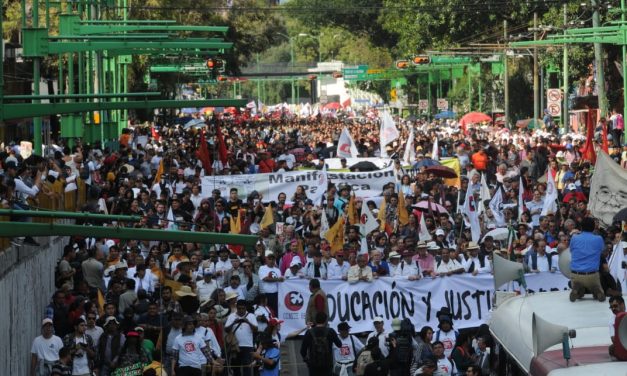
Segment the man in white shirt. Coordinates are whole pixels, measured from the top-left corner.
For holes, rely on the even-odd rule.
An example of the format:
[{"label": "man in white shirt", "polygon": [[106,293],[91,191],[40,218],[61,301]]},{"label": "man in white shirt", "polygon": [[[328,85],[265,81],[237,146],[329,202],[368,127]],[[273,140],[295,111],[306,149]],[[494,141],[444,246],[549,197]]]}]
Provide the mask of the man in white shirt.
[{"label": "man in white shirt", "polygon": [[198,298],[201,303],[205,302],[209,300],[213,292],[219,287],[217,281],[212,279],[213,273],[211,268],[205,268],[204,271],[202,280],[196,283]]},{"label": "man in white shirt", "polygon": [[219,343],[212,329],[206,326],[208,323],[209,317],[207,313],[202,313],[198,315],[198,319],[197,326],[195,331],[195,335],[203,339],[210,350],[212,358],[216,359],[221,357],[221,348]]},{"label": "man in white shirt", "polygon": [[139,264],[141,265],[137,265],[135,275],[134,273],[135,287],[136,294],[140,289],[146,291],[150,296],[154,291],[154,287],[152,283],[153,279],[152,272],[148,270],[144,264]]},{"label": "man in white shirt", "polygon": [[227,271],[232,270],[232,264],[229,258],[229,250],[225,247],[221,247],[219,253],[219,258],[217,262],[213,266],[213,273],[215,278],[219,280],[218,276],[223,278]]},{"label": "man in white shirt", "polygon": [[439,276],[449,276],[455,274],[462,274],[465,270],[464,268],[457,260],[450,258],[450,252],[448,248],[443,248],[441,254],[442,259],[436,263],[436,274]]},{"label": "man in white shirt", "polygon": [[394,251],[390,252],[390,253],[388,257],[388,265],[390,272],[390,277],[395,278],[400,276],[401,271],[400,267],[401,261],[401,256],[398,252]]},{"label": "man in white shirt", "polygon": [[357,264],[350,267],[348,272],[347,279],[349,283],[356,283],[362,281],[369,282],[373,282],[373,277],[372,270],[367,264],[367,254],[358,254],[357,257]]},{"label": "man in white shirt", "polygon": [[302,270],[300,257],[294,257],[291,261],[288,269],[285,270],[284,277],[286,279],[303,278],[304,276]]},{"label": "man in white shirt", "polygon": [[368,343],[371,338],[377,338],[379,345],[379,347],[384,357],[387,358],[389,354],[389,349],[387,343],[388,333],[385,332],[384,325],[384,321],[382,317],[374,317],[373,323],[375,330],[369,334],[365,342]]},{"label": "man in white shirt", "polygon": [[413,261],[413,255],[411,251],[407,250],[403,250],[401,255],[403,259],[400,263],[398,268],[397,277],[395,278],[402,279],[406,279],[411,281],[418,280],[422,278],[422,274],[420,270],[417,262]]},{"label": "man in white shirt", "polygon": [[307,263],[303,269],[303,274],[305,278],[310,279],[316,278],[321,279],[327,279],[327,264],[322,262],[322,254],[319,252],[315,252],[311,255],[313,259]]},{"label": "man in white shirt", "polygon": [[279,283],[284,281],[284,279],[281,275],[280,269],[276,266],[276,257],[272,251],[266,250],[265,255],[265,265],[260,266],[258,273],[260,280],[260,289],[261,293],[265,294],[268,300],[268,304],[273,311],[274,312],[278,312],[278,293]]},{"label": "man in white shirt", "polygon": [[350,264],[345,260],[345,255],[342,251],[335,254],[335,260],[328,264],[327,275],[327,279],[338,279],[347,280],[348,272],[350,268]]},{"label": "man in white shirt", "polygon": [[476,243],[471,241],[466,248],[468,253],[462,265],[467,273],[474,275],[480,274],[491,273],[492,269],[491,263],[486,256],[479,256],[479,252],[480,246]]},{"label": "man in white shirt", "polygon": [[533,195],[533,200],[525,203],[526,208],[528,209],[532,219],[531,224],[535,227],[539,226],[539,219],[543,208],[544,202],[540,193],[538,190],[534,190]]},{"label": "man in white shirt", "polygon": [[246,367],[252,363],[251,353],[254,352],[253,336],[257,329],[257,321],[253,313],[246,312],[247,304],[245,300],[238,300],[236,308],[236,312],[230,314],[225,323],[225,331],[228,333],[233,333],[237,339],[240,351],[236,354],[228,354],[229,350],[227,346],[227,356],[230,356],[235,371],[235,375],[252,376],[252,368]]},{"label": "man in white shirt", "polygon": [[451,376],[459,374],[455,364],[449,357],[445,355],[443,343],[439,341],[435,341],[432,346],[433,355],[437,360],[437,374],[444,376]]},{"label": "man in white shirt", "polygon": [[241,280],[240,279],[239,275],[233,275],[230,279],[230,284],[224,288],[225,293],[233,292],[237,294],[238,296],[237,300],[245,300],[246,298],[246,293],[244,287],[240,285]]},{"label": "man in white shirt", "polygon": [[185,318],[182,331],[174,340],[171,348],[173,356],[173,360],[171,368],[171,374],[174,375],[178,374],[178,370],[182,375],[189,374],[194,374],[200,371],[205,364],[211,364],[212,359],[209,348],[203,339],[195,334],[195,321],[189,316]]},{"label": "man in white shirt", "polygon": [[88,334],[92,338],[94,343],[97,344],[101,335],[103,334],[104,330],[100,327],[96,325],[96,314],[92,312],[88,312],[86,316],[87,322],[87,327],[84,334]]},{"label": "man in white shirt", "polygon": [[335,363],[333,372],[336,376],[342,374],[341,370],[345,368],[347,376],[353,376],[352,364],[363,347],[364,349],[364,344],[358,339],[349,333],[350,328],[351,328],[347,322],[342,322],[337,326],[340,340],[342,343],[342,347],[337,347],[334,343],[333,348],[333,356]]},{"label": "man in white shirt", "polygon": [[546,241],[543,239],[539,240],[533,240],[533,247],[531,251],[527,253],[525,260],[527,264],[528,269],[532,272],[538,273],[539,272],[554,272],[557,270],[558,262],[557,258],[555,257],[555,253],[546,253]]},{"label": "man in white shirt", "polygon": [[62,339],[53,334],[53,321],[47,318],[42,321],[42,334],[34,339],[31,348],[31,376],[43,376],[48,375],[53,363],[59,360],[59,351],[63,346]]}]

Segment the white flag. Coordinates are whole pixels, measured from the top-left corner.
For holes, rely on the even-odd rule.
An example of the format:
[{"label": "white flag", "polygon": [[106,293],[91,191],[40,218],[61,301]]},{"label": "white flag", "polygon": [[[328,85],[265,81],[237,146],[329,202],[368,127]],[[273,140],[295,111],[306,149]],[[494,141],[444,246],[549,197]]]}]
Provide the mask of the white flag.
[{"label": "white flag", "polygon": [[491,198],[490,192],[487,183],[484,173],[481,173],[481,179],[480,198],[481,202],[479,206],[479,213],[483,213],[485,210],[485,206],[484,204],[486,200],[490,200]]},{"label": "white flag", "polygon": [[403,160],[406,164],[413,165],[414,161],[415,161],[415,157],[414,138],[415,138],[414,129],[412,128],[410,132],[409,138],[408,138],[403,156]]},{"label": "white flag", "polygon": [[376,218],[372,212],[369,208],[367,204],[364,203],[362,206],[360,220],[362,235],[365,237],[371,232],[379,228],[379,224],[376,219]]},{"label": "white flag", "polygon": [[323,169],[319,173],[318,178],[316,184],[317,184],[317,188],[313,194],[312,193],[311,199],[315,205],[319,205],[322,207],[324,207],[322,202],[328,186],[328,175],[327,171],[326,164],[324,164]]},{"label": "white flag", "polygon": [[472,241],[479,243],[481,234],[481,230],[479,218],[479,214],[477,208],[477,203],[472,193],[472,189],[468,188],[466,191],[466,194],[464,204],[462,208],[462,212],[466,217],[466,224],[471,228]]},{"label": "white flag", "polygon": [[621,287],[623,292],[627,290],[627,270],[622,268],[622,263],[627,261],[627,255],[625,255],[623,249],[626,242],[620,241],[613,247],[613,251],[608,262],[609,272],[615,280]]},{"label": "white flag", "polygon": [[257,108],[259,113],[263,113],[264,104],[260,101],[262,100],[258,100],[257,103]]},{"label": "white flag", "polygon": [[381,125],[380,128],[380,136],[381,158],[387,158],[387,153],[384,147],[395,140],[399,137],[399,133],[397,128],[392,117],[388,111],[384,110],[380,116]]},{"label": "white flag", "polygon": [[557,213],[557,205],[556,200],[558,199],[558,195],[554,179],[550,169],[547,169],[547,184],[545,196],[541,213],[541,216],[545,216],[549,213],[553,213],[553,214]]},{"label": "white flag", "polygon": [[326,234],[329,230],[329,224],[327,216],[325,211],[323,207],[321,214],[320,239],[325,239]]},{"label": "white flag", "polygon": [[440,160],[439,159],[439,141],[436,135],[432,150],[432,159],[436,161]]},{"label": "white flag", "polygon": [[369,254],[368,243],[366,238],[364,236],[361,240],[360,245],[360,250],[358,254],[363,254],[367,255]]},{"label": "white flag", "polygon": [[338,144],[337,151],[337,157],[342,158],[355,158],[359,156],[357,148],[355,143],[350,134],[350,133],[346,127],[344,127],[341,133]]},{"label": "white flag", "polygon": [[170,207],[167,214],[166,218],[168,222],[168,230],[176,230],[178,226],[179,225],[175,223],[175,219],[173,211],[171,207]]},{"label": "white flag", "polygon": [[502,188],[499,186],[494,196],[489,203],[489,207],[493,214],[496,223],[498,227],[505,226],[505,221],[502,204],[503,206]]},{"label": "white flag", "polygon": [[432,237],[428,230],[427,225],[426,227],[425,215],[423,212],[420,217],[420,223],[419,240],[427,242],[432,240]]},{"label": "white flag", "polygon": [[524,208],[523,194],[524,190],[523,182],[522,177],[520,177],[519,181],[519,185],[518,204],[518,221],[520,221]]}]

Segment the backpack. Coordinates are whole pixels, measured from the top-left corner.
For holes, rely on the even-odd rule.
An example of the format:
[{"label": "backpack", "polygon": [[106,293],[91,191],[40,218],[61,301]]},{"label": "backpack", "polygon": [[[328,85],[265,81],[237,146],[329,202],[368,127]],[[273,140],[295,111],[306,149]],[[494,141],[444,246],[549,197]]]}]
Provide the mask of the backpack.
[{"label": "backpack", "polygon": [[85,180],[89,179],[90,175],[89,161],[84,160],[82,164],[82,169],[79,170],[79,176],[81,180]]},{"label": "backpack", "polygon": [[372,355],[370,350],[366,350],[364,349],[359,355],[357,358],[355,368],[355,375],[358,376],[363,376],[367,365],[373,362],[373,360]]},{"label": "backpack", "polygon": [[328,338],[328,329],[324,328],[322,335],[316,336],[314,330],[311,330],[310,333],[312,337],[312,343],[309,349],[308,354],[308,363],[317,367],[329,367],[333,365],[332,353],[330,352],[330,348]]},{"label": "backpack", "polygon": [[395,361],[401,364],[408,364],[411,362],[413,353],[412,342],[412,336],[408,333],[402,333],[396,337]]}]

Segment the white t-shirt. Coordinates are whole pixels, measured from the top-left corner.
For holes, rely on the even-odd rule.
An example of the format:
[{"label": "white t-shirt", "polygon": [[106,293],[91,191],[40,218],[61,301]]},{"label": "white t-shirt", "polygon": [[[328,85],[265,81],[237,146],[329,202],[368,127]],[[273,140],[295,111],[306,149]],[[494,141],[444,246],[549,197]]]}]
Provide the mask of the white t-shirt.
[{"label": "white t-shirt", "polygon": [[208,343],[212,353],[216,356],[221,356],[221,349],[216,337],[212,329],[206,327],[200,326],[195,329],[195,335],[202,339],[206,343]]},{"label": "white t-shirt", "polygon": [[209,299],[214,291],[219,287],[217,281],[213,279],[207,283],[204,279],[196,283],[198,296],[200,301],[203,302]]},{"label": "white t-shirt", "polygon": [[93,341],[94,344],[98,344],[99,339],[100,337],[103,333],[104,332],[102,328],[98,326],[94,326],[94,328],[93,329],[87,328],[85,332],[87,334],[92,337]]},{"label": "white t-shirt", "polygon": [[207,360],[201,349],[205,348],[206,344],[203,339],[196,335],[188,335],[184,336],[181,334],[175,338],[172,348],[173,351],[178,351],[179,360],[178,363],[180,367],[191,367],[201,369],[202,365],[206,364]]},{"label": "white t-shirt", "polygon": [[[90,373],[89,362],[87,354],[84,350],[80,350],[83,356],[77,356],[75,355],[72,359],[72,375],[82,375]],[[83,336],[79,338],[73,338],[75,344],[87,344],[86,336]]]},{"label": "white t-shirt", "polygon": [[457,375],[459,374],[454,363],[448,359],[448,355],[443,358],[438,360],[437,365],[438,370],[435,372],[438,372],[438,375]]},{"label": "white t-shirt", "polygon": [[41,335],[34,339],[31,349],[31,353],[37,355],[38,360],[44,360],[48,362],[54,362],[59,360],[59,352],[63,345],[61,338],[55,335],[48,339],[46,339]]},{"label": "white t-shirt", "polygon": [[270,308],[266,306],[256,306],[254,313],[255,317],[256,318],[262,316],[266,317],[266,322],[264,322],[258,321],[258,332],[264,332],[267,327],[267,322],[272,316]]},{"label": "white t-shirt", "polygon": [[281,276],[281,273],[279,268],[275,266],[273,267],[269,267],[266,265],[262,265],[259,269],[258,273],[260,280],[260,291],[263,293],[278,293],[279,283],[277,282],[267,282],[262,279],[267,278],[265,277],[277,278]]},{"label": "white t-shirt", "polygon": [[375,331],[372,331],[368,336],[365,342],[368,343],[369,339],[377,336],[379,344],[379,347],[384,357],[387,358],[389,354],[389,349],[387,345],[387,341],[388,333],[384,332],[380,334]]},{"label": "white t-shirt", "polygon": [[225,328],[232,326],[231,330],[235,329],[235,335],[238,341],[240,347],[253,347],[253,332],[251,326],[245,322],[232,325],[236,320],[246,318],[252,325],[257,326],[258,324],[255,316],[250,313],[246,313],[246,316],[242,317],[238,316],[236,311],[228,316],[225,324]]},{"label": "white t-shirt", "polygon": [[[444,354],[446,358],[449,358],[453,350],[456,340],[457,336],[455,330],[451,329],[448,333],[441,330],[437,330],[433,337],[433,342],[438,341],[442,342],[444,349]],[[438,338],[437,335],[438,331],[440,333]]]},{"label": "white t-shirt", "polygon": [[338,348],[336,345],[333,345],[333,353],[335,362],[343,363],[355,361],[357,355],[365,345],[358,339],[349,334],[346,338],[339,337],[340,341],[342,342],[342,346]]}]

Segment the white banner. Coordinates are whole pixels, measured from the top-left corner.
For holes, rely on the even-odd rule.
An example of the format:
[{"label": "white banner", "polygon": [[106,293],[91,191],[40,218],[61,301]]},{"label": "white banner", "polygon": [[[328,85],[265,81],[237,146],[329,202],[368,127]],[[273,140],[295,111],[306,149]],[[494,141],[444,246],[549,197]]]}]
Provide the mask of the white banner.
[{"label": "white banner", "polygon": [[[202,180],[202,197],[210,197],[212,189],[219,189],[223,197],[228,197],[230,188],[236,187],[240,198],[245,199],[253,190],[263,195],[263,202],[277,201],[279,193],[285,193],[289,202],[299,185],[303,186],[308,197],[316,197],[318,190],[322,188],[323,174],[317,170],[302,170],[304,171],[281,172],[261,174],[206,176]],[[342,183],[350,184],[357,197],[371,197],[380,196],[386,183],[395,181],[393,165],[381,170],[369,172],[327,172],[328,180],[337,186]]]},{"label": "white banner", "polygon": [[[438,324],[434,314],[443,307],[449,307],[457,329],[478,326],[489,321],[494,290],[492,275],[458,275],[444,278],[428,278],[417,281],[400,280],[384,277],[370,283],[364,282],[353,284],[340,280],[321,280],[321,287],[327,295],[331,325],[335,329],[340,322],[347,321],[352,328],[352,332],[367,332],[373,330],[372,321],[376,316],[384,317],[386,330],[390,331],[392,318],[410,318],[418,331],[426,324],[436,329]],[[280,284],[279,293],[279,319],[284,320],[281,330],[283,335],[304,328],[307,303],[311,294],[306,279],[289,279]],[[568,289],[569,280],[560,273],[550,273],[526,274],[526,280],[529,292],[555,291]],[[510,283],[510,289],[519,290],[517,283]]]}]

